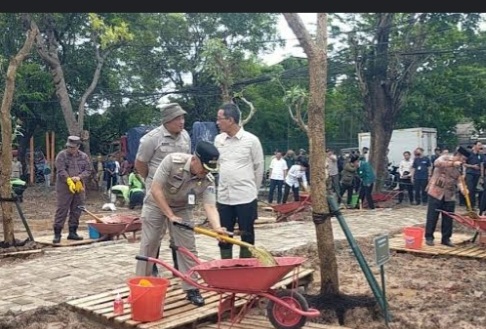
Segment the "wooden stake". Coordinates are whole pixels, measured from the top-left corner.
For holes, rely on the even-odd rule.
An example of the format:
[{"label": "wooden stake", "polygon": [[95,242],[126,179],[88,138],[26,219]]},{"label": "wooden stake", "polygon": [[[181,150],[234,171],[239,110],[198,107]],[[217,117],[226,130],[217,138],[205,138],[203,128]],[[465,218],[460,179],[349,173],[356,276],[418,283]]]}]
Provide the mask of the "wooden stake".
[{"label": "wooden stake", "polygon": [[46,152],[45,156],[46,164],[47,162],[50,166],[50,145],[49,136],[49,132],[46,132],[45,136],[46,142]]},{"label": "wooden stake", "polygon": [[51,168],[51,183],[54,183],[55,181],[54,169],[55,163],[55,159],[56,155],[55,150],[55,133],[53,130],[51,133],[51,156],[50,160]]},{"label": "wooden stake", "polygon": [[29,172],[30,180],[30,184],[34,184],[35,180],[34,173],[34,140],[32,136],[30,139],[30,150],[29,167],[30,167]]}]

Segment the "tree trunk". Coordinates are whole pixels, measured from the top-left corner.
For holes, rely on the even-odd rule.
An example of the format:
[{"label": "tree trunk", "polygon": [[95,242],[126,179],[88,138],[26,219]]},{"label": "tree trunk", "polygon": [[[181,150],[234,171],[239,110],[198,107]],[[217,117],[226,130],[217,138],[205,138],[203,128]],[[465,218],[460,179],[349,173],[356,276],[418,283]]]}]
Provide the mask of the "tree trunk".
[{"label": "tree trunk", "polygon": [[68,130],[71,135],[81,136],[82,127],[79,126],[74,113],[67,88],[60,60],[58,54],[59,45],[56,39],[54,28],[50,26],[46,28],[47,45],[41,34],[38,34],[36,38],[37,52],[48,66],[52,75],[57,97],[58,97],[63,115],[65,119]]},{"label": "tree trunk", "polygon": [[320,262],[321,294],[335,294],[339,293],[338,271],[335,250],[332,224],[328,216],[329,208],[326,197],[326,180],[325,125],[325,103],[327,76],[327,14],[318,12],[316,41],[313,40],[297,13],[282,13],[299,41],[307,56],[309,64],[309,83],[310,95],[308,107],[308,128],[310,164],[311,187],[313,219],[316,227],[317,246]]},{"label": "tree trunk", "polygon": [[[0,111],[1,115],[0,119],[2,142],[1,151],[0,188],[0,198],[11,198],[12,192],[10,182],[12,158],[12,132],[11,109],[15,87],[15,83],[16,73],[18,68],[31,51],[35,38],[39,31],[34,22],[29,21],[29,16],[23,13],[22,18],[31,24],[23,46],[15,56],[10,61],[7,72],[4,94]],[[12,204],[8,202],[0,202],[2,211],[4,240],[8,245],[15,245],[14,226],[12,215]]]}]

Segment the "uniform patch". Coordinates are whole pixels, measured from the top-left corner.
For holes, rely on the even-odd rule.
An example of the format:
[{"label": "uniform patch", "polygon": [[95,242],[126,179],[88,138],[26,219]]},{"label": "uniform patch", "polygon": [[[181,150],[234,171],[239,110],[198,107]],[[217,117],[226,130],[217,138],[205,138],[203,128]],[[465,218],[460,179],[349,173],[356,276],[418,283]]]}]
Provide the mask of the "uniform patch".
[{"label": "uniform patch", "polygon": [[207,189],[207,191],[213,194],[217,193],[216,192],[215,187],[213,186],[208,186]]},{"label": "uniform patch", "polygon": [[173,156],[172,158],[172,162],[175,163],[185,163],[186,161],[185,159],[179,156]]}]

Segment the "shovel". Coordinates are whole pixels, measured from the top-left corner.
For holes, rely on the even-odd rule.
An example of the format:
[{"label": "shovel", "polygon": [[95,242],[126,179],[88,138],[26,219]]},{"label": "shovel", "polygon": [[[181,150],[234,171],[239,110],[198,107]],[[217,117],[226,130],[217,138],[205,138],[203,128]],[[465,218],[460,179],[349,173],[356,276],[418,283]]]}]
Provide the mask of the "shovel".
[{"label": "shovel", "polygon": [[474,211],[472,209],[470,198],[469,191],[465,182],[464,176],[462,175],[460,175],[460,181],[463,186],[463,194],[465,198],[467,211],[466,216],[467,216],[473,219],[480,219],[480,216]]},{"label": "shovel", "polygon": [[85,206],[78,206],[77,208],[81,210],[89,215],[97,221],[97,222],[105,224],[110,224],[106,222],[101,218],[91,212],[87,210]]},{"label": "shovel", "polygon": [[261,264],[268,267],[273,266],[277,266],[278,264],[274,257],[272,256],[270,252],[263,248],[255,246],[249,243],[220,234],[212,230],[192,225],[185,223],[177,222],[173,222],[174,225],[191,230],[197,233],[205,235],[222,240],[225,242],[237,245],[248,248],[248,249],[254,257],[258,259]]}]

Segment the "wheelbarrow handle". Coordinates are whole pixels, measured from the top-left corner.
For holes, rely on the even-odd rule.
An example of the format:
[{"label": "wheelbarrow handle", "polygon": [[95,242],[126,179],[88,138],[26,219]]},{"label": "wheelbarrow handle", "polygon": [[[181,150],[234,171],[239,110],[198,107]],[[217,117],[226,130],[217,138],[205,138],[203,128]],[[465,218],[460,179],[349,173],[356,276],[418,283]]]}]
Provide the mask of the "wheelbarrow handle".
[{"label": "wheelbarrow handle", "polygon": [[177,221],[173,222],[173,225],[176,226],[193,231],[194,231],[194,225],[186,223],[180,222],[175,222]]},{"label": "wheelbarrow handle", "polygon": [[143,261],[148,261],[148,257],[146,256],[136,255],[135,258],[136,260]]}]

